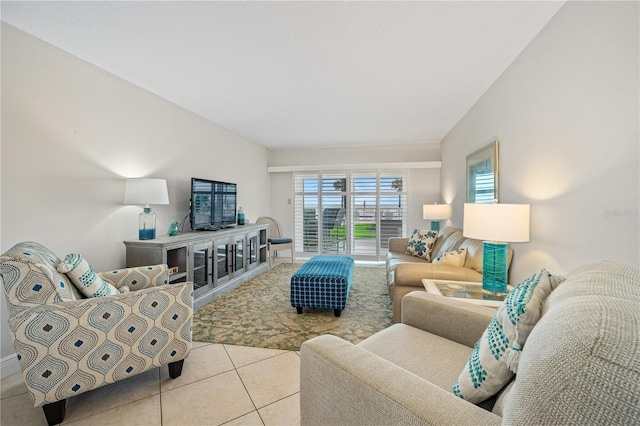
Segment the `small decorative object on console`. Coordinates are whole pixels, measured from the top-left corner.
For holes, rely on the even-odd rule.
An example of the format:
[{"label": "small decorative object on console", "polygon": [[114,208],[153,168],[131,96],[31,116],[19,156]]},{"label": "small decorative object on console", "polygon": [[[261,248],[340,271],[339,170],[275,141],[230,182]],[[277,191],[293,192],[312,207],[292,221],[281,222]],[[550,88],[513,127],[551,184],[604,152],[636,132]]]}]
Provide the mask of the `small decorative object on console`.
[{"label": "small decorative object on console", "polygon": [[244,207],[239,207],[238,210],[237,224],[240,225],[245,225],[245,212],[243,208]]},{"label": "small decorative object on console", "polygon": [[168,235],[171,236],[175,236],[179,234],[179,223],[176,221],[172,221],[168,229]]}]

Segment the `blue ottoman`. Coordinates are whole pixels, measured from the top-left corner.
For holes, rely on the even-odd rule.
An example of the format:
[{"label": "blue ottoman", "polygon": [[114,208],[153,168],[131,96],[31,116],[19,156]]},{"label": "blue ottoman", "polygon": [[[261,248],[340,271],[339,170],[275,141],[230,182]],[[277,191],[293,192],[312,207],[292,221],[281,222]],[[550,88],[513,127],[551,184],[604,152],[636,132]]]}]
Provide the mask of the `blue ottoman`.
[{"label": "blue ottoman", "polygon": [[315,256],[309,260],[297,271],[291,276],[290,295],[291,305],[297,309],[297,313],[301,315],[303,307],[334,309],[335,316],[339,317],[346,304],[348,297],[354,270],[354,261],[351,257],[335,256]]}]

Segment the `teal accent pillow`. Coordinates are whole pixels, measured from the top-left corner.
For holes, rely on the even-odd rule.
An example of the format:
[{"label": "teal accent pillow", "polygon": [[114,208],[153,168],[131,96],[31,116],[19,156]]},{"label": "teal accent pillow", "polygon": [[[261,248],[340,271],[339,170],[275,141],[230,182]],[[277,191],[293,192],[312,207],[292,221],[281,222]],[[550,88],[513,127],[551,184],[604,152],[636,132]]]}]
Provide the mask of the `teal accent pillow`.
[{"label": "teal accent pillow", "polygon": [[65,257],[64,261],[59,264],[57,268],[58,272],[64,273],[79,291],[86,297],[97,297],[121,294],[117,288],[100,278],[93,270],[86,260],[80,254],[70,254]]},{"label": "teal accent pillow", "polygon": [[438,236],[438,231],[432,230],[423,230],[415,229],[410,237],[405,254],[406,254],[422,258],[428,261],[431,261],[431,252],[436,240]]},{"label": "teal accent pillow", "polygon": [[554,277],[544,269],[526,279],[511,290],[503,303],[497,310],[493,318],[480,339],[476,344],[468,361],[452,388],[452,394],[475,404],[480,403],[495,394],[506,385],[516,372],[521,351],[532,329],[540,318],[544,302],[553,289],[564,280],[564,277]]}]

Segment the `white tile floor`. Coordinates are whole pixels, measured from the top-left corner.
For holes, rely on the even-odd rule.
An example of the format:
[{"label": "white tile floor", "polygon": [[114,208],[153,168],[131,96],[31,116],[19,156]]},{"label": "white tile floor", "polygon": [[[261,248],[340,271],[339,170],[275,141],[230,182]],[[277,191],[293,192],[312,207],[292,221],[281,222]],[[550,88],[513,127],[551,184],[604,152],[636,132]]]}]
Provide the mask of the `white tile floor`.
[{"label": "white tile floor", "polygon": [[[63,425],[156,425],[160,426],[179,425],[300,425],[299,396],[299,375],[300,357],[298,352],[194,342],[192,351],[185,361],[181,377],[174,380],[169,377],[167,366],[151,370],[138,376],[85,393],[69,400]],[[1,426],[35,426],[47,424],[42,409],[33,407],[20,373],[1,380]]]}]

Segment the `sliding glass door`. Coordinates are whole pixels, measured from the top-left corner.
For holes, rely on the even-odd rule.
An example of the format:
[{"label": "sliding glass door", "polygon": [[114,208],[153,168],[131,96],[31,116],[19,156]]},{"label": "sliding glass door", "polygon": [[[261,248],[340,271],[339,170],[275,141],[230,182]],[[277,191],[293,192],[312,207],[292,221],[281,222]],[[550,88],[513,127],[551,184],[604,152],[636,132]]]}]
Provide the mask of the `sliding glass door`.
[{"label": "sliding glass door", "polygon": [[296,253],[303,255],[323,254],[350,255],[360,260],[382,260],[388,249],[388,238],[392,236],[401,236],[406,233],[406,171],[386,171],[306,173],[294,175],[295,185],[295,213]]}]

